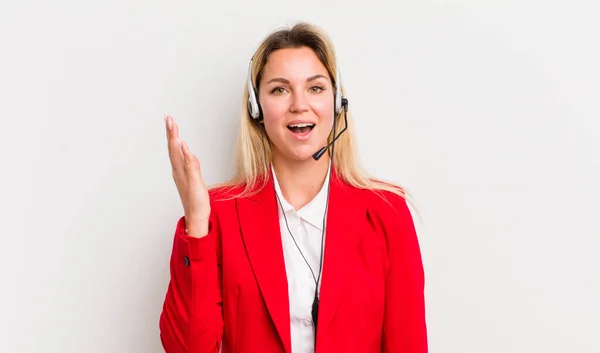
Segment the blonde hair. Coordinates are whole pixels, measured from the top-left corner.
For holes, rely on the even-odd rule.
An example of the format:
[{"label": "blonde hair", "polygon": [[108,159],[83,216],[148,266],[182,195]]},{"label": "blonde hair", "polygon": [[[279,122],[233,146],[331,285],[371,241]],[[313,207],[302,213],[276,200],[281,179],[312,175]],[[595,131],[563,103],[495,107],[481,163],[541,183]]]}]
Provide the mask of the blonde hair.
[{"label": "blonde hair", "polygon": [[[252,119],[248,111],[248,102],[249,94],[247,86],[244,90],[240,118],[240,129],[236,145],[235,166],[235,174],[229,181],[213,186],[217,187],[241,190],[234,194],[229,194],[230,198],[248,196],[257,192],[265,186],[270,173],[271,149],[271,143],[258,120]],[[254,86],[257,90],[269,55],[278,49],[307,47],[313,50],[327,70],[334,85],[341,84],[333,81],[336,76],[337,62],[332,43],[328,37],[320,28],[305,22],[299,22],[289,28],[282,28],[268,35],[261,43],[253,56],[251,72]],[[347,112],[348,128],[335,142],[333,165],[336,173],[342,181],[356,188],[372,190],[381,195],[381,191],[390,192],[410,201],[407,190],[399,185],[372,177],[361,166],[356,149],[356,142],[354,125],[350,112]],[[329,135],[328,142],[332,140],[334,130],[338,132],[342,130],[344,126],[343,110],[337,117],[335,122],[336,126]],[[265,145],[265,135],[267,141]]]}]

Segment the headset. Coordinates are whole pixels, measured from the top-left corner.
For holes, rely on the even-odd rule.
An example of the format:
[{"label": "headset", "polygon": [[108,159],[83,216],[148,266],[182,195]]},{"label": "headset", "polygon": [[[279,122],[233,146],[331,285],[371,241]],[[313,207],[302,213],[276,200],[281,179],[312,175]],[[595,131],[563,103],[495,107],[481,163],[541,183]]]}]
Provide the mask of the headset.
[{"label": "headset", "polygon": [[[344,113],[345,127],[336,135],[336,124],[333,125],[333,133],[334,137],[329,144],[313,154],[313,159],[319,160],[324,153],[331,147],[331,153],[332,157],[330,165],[330,175],[333,167],[334,143],[348,127],[347,119],[348,101],[342,94],[340,72],[339,68],[336,66],[335,92],[334,101],[335,101],[334,112],[334,120],[343,111]],[[319,296],[318,289],[323,267],[325,225],[329,202],[329,197],[331,178],[327,188],[327,199],[326,208],[323,217],[323,227],[321,241],[320,267],[317,279],[312,269],[298,245],[288,225],[287,219],[283,213],[287,229],[307,265],[312,273],[315,280],[315,294],[312,306],[311,313],[315,329],[315,349],[316,347],[316,337],[319,307]],[[253,60],[250,61],[247,80],[247,84],[249,96],[248,101],[248,111],[252,119],[259,122],[262,121],[262,112],[257,97],[256,91],[252,81],[252,64]],[[264,130],[262,136],[264,159],[267,164],[266,150],[264,144]],[[280,207],[281,202],[276,194]]]},{"label": "headset", "polygon": [[[261,121],[262,119],[262,111],[257,98],[257,94],[256,90],[252,81],[252,66],[253,60],[250,60],[248,72],[247,83],[249,96],[248,103],[248,110],[251,117],[256,120]],[[342,89],[340,72],[339,68],[336,68],[335,90],[335,94],[334,98],[335,102],[334,112],[336,117],[341,113],[343,108],[347,110],[348,101],[343,97],[342,93]]]},{"label": "headset", "polygon": [[[342,84],[339,67],[336,67],[335,78],[335,94],[334,99],[335,103],[334,112],[334,121],[343,110],[344,114],[344,128],[340,132],[336,134],[336,123],[333,124],[333,138],[331,142],[313,154],[313,160],[319,160],[327,150],[331,147],[331,162],[329,166],[329,171],[330,175],[333,168],[334,143],[344,132],[348,127],[348,100],[342,96]],[[313,271],[297,243],[289,227],[285,215],[285,211],[283,214],[286,226],[289,233],[312,274],[315,281],[315,295],[312,306],[311,313],[315,330],[315,349],[317,343],[316,339],[319,310],[319,285],[323,268],[323,256],[325,252],[324,246],[325,228],[325,222],[329,205],[329,194],[331,178],[327,188],[327,202],[323,216],[323,230],[321,234],[321,250],[319,274],[317,279]],[[257,93],[252,80],[252,60],[250,60],[250,64],[248,68],[248,76],[247,80],[248,88],[248,112],[251,118],[256,121],[261,122],[263,118],[260,104],[258,104]],[[267,154],[264,143],[264,130],[262,136],[263,149],[266,164],[267,162]],[[276,194],[279,205],[281,206],[281,201]]]}]

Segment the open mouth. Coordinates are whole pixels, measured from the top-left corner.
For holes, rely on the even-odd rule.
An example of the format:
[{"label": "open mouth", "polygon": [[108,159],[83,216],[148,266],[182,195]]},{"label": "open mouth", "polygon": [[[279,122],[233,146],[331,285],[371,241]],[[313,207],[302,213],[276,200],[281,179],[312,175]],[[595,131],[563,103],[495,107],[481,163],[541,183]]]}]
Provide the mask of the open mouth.
[{"label": "open mouth", "polygon": [[292,124],[287,126],[290,131],[297,134],[304,134],[310,132],[314,128],[315,124],[306,123],[303,123],[299,124]]}]

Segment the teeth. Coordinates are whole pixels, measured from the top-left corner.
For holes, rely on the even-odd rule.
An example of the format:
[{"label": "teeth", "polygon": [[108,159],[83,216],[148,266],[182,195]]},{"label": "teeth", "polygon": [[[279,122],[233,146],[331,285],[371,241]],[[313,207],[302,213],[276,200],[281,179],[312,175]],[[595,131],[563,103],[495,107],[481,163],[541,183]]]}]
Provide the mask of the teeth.
[{"label": "teeth", "polygon": [[296,124],[288,125],[288,127],[296,127],[300,128],[305,127],[312,127],[315,125],[313,124],[308,123],[308,124],[303,123],[301,124]]}]

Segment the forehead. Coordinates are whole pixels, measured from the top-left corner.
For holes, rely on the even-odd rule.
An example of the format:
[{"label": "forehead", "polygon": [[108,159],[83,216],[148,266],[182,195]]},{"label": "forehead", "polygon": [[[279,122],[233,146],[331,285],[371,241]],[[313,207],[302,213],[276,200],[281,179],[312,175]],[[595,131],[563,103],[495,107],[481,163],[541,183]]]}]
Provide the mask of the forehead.
[{"label": "forehead", "polygon": [[280,77],[290,79],[303,79],[317,74],[321,74],[329,77],[327,69],[321,62],[316,54],[312,49],[305,47],[299,48],[289,48],[276,50],[269,55],[268,59],[263,71],[263,79],[268,79],[276,77]]}]

